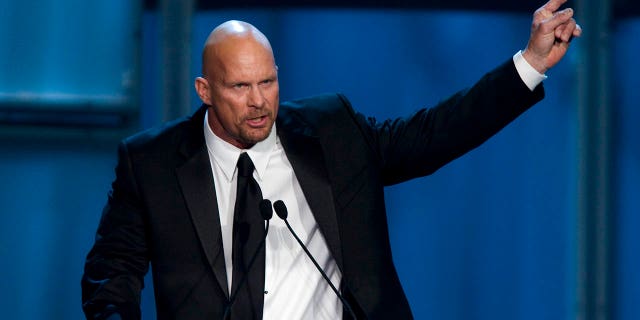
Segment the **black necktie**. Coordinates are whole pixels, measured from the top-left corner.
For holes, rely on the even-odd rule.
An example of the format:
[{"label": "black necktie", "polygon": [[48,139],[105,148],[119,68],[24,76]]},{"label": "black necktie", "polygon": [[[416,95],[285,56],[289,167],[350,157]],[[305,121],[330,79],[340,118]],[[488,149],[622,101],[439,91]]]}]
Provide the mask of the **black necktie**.
[{"label": "black necktie", "polygon": [[262,199],[262,194],[258,184],[253,177],[254,165],[247,153],[241,153],[237,165],[238,172],[237,181],[237,193],[234,211],[232,258],[233,263],[232,284],[232,292],[237,292],[237,297],[231,308],[231,318],[240,320],[251,319],[261,319],[264,299],[264,280],[265,258],[264,241],[253,265],[249,271],[246,282],[238,289],[240,282],[247,272],[247,268],[252,256],[258,249],[264,236],[265,224],[259,212],[259,204]]}]

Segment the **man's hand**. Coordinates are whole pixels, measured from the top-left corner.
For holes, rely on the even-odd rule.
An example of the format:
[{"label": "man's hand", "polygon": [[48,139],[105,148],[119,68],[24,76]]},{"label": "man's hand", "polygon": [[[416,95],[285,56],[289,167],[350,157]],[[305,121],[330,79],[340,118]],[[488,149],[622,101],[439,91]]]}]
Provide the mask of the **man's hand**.
[{"label": "man's hand", "polygon": [[573,18],[574,9],[568,8],[560,11],[556,11],[568,0],[551,0],[534,12],[530,37],[527,47],[523,53],[523,56],[529,64],[542,74],[559,62],[568,50],[569,44],[573,37],[579,37],[583,31]]}]

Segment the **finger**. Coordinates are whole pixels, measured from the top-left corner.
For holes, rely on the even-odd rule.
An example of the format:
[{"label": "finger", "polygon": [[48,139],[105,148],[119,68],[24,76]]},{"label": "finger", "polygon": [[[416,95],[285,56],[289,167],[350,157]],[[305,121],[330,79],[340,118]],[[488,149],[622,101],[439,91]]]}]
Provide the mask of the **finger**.
[{"label": "finger", "polygon": [[582,29],[580,25],[578,24],[576,24],[576,28],[573,33],[573,37],[580,37],[582,33]]},{"label": "finger", "polygon": [[562,35],[566,28],[567,24],[563,24],[554,29],[554,37],[557,39],[561,39]]},{"label": "finger", "polygon": [[543,28],[544,28],[543,32],[547,33],[554,32],[556,28],[568,22],[572,18],[573,14],[573,9],[568,8],[561,11],[557,12],[550,18],[542,22]]},{"label": "finger", "polygon": [[574,19],[571,19],[567,24],[561,25],[561,27],[565,26],[564,27],[560,37],[559,37],[562,41],[567,42],[570,40],[577,25]]},{"label": "finger", "polygon": [[544,5],[543,5],[542,9],[547,10],[551,12],[554,12],[558,10],[567,0],[551,0]]}]

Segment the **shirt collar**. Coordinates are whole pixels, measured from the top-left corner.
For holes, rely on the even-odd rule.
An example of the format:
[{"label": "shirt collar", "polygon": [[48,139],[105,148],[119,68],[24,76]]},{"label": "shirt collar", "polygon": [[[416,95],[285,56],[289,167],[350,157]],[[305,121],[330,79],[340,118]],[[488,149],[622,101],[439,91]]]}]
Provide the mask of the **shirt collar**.
[{"label": "shirt collar", "polygon": [[266,139],[257,143],[249,149],[241,149],[225,141],[213,133],[209,125],[208,118],[208,109],[204,118],[204,134],[207,147],[209,154],[213,157],[214,161],[221,169],[226,179],[230,182],[236,173],[236,165],[239,157],[242,152],[247,152],[254,164],[259,180],[262,180],[268,166],[271,153],[276,148],[276,132],[275,121],[269,135]]}]

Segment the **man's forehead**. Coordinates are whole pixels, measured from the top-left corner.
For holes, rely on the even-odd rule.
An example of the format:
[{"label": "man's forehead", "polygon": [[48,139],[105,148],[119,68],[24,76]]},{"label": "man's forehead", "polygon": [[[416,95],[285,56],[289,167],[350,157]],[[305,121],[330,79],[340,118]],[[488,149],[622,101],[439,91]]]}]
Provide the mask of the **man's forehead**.
[{"label": "man's forehead", "polygon": [[227,81],[260,81],[277,75],[277,69],[272,54],[263,47],[248,47],[243,50],[229,50],[224,53],[220,52],[211,58],[208,73],[218,79],[222,78]]}]

